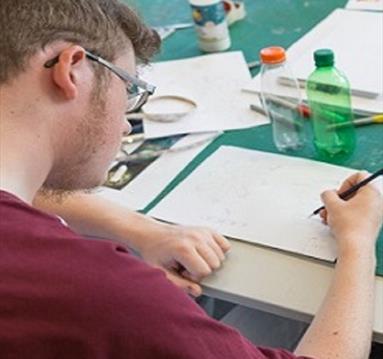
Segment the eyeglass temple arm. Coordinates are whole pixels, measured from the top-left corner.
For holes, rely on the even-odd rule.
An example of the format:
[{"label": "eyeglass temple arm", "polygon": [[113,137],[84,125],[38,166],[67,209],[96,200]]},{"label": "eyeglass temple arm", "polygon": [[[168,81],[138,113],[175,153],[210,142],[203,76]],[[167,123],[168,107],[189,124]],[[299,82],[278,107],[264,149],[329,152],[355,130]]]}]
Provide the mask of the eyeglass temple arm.
[{"label": "eyeglass temple arm", "polygon": [[[106,67],[112,71],[121,78],[126,81],[129,81],[148,92],[151,94],[153,94],[156,88],[154,85],[149,84],[144,81],[129,75],[128,73],[99,57],[93,54],[86,50],[85,51],[86,57],[91,60],[99,63]],[[46,62],[44,65],[45,68],[50,68],[57,64],[59,60],[59,56],[56,57]]]},{"label": "eyeglass temple arm", "polygon": [[92,60],[101,64],[106,67],[112,71],[125,81],[129,81],[141,88],[152,94],[154,93],[156,87],[144,81],[130,75],[126,72],[119,68],[115,66],[111,63],[87,51],[85,51],[87,57]]}]

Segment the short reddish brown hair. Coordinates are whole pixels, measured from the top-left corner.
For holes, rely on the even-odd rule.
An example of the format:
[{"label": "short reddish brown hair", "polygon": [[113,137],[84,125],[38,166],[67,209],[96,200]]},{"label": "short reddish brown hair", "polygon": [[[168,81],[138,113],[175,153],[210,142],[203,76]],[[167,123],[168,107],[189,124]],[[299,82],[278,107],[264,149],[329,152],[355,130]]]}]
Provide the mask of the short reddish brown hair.
[{"label": "short reddish brown hair", "polygon": [[148,62],[151,56],[159,49],[160,41],[158,34],[144,24],[132,9],[116,0],[0,0],[0,21],[1,25],[0,44],[0,85],[8,81],[26,69],[30,57],[45,46],[57,40],[62,40],[78,44],[100,56],[110,61],[114,60],[122,50],[126,50],[126,37],[131,41],[137,59],[142,62]]}]

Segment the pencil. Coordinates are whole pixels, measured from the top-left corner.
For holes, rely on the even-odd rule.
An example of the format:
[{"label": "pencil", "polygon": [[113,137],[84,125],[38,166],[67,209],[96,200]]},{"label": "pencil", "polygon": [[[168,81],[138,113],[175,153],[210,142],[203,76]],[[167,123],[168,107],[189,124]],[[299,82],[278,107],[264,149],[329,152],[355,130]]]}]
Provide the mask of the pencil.
[{"label": "pencil", "polygon": [[[347,190],[339,194],[339,197],[344,200],[350,199],[351,195],[352,195],[362,187],[364,186],[376,178],[381,175],[383,175],[383,168],[381,168],[381,169],[372,174],[368,177],[355,185],[351,187]],[[326,207],[323,206],[321,207],[316,209],[310,216],[310,217],[316,215],[322,210]]]},{"label": "pencil", "polygon": [[383,123],[383,114],[379,114],[372,116],[354,120],[355,121],[349,122],[341,123],[329,125],[327,128],[329,130],[342,128],[352,126],[352,125],[359,126],[376,123]]}]

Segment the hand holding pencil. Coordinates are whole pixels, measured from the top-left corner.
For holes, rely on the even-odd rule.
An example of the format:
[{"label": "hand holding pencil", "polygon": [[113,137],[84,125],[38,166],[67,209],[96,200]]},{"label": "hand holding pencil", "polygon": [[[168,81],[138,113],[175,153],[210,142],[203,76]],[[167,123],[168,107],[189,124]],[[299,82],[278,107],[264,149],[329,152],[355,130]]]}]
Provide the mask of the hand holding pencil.
[{"label": "hand holding pencil", "polygon": [[[357,183],[346,190],[339,193],[339,197],[344,200],[346,200],[350,198],[361,188],[376,178],[380,176],[383,176],[383,168],[379,169],[379,170]],[[311,215],[312,216],[318,214],[321,210],[325,208],[323,205],[322,207],[315,209]]]},{"label": "hand holding pencil", "polygon": [[368,174],[363,172],[359,172],[346,179],[338,191],[325,191],[322,195],[322,200],[326,208],[321,210],[320,214],[325,223],[329,224],[333,234],[337,241],[340,254],[347,253],[361,254],[365,253],[365,249],[374,250],[374,245],[383,221],[383,200],[382,195],[374,183],[370,183],[363,186],[354,192],[353,196],[346,201],[340,198],[340,193],[350,190],[368,178]]}]

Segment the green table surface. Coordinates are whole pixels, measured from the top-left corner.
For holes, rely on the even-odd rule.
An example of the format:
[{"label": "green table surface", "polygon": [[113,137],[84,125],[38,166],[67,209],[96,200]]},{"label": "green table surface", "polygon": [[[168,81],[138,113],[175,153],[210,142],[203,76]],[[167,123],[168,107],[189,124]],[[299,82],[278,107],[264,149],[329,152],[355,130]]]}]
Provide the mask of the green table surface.
[{"label": "green table surface", "polygon": [[[258,59],[259,50],[265,46],[276,45],[288,47],[296,41],[337,7],[344,7],[346,0],[245,0],[247,17],[230,28],[232,43],[230,50],[242,50],[247,61]],[[272,152],[277,152],[272,140],[270,125],[266,125],[244,130],[227,131],[212,143],[198,155],[171,182],[143,211],[147,212],[150,210],[221,145],[229,145]],[[357,128],[357,148],[352,157],[341,165],[357,169],[365,169],[369,171],[374,171],[383,166],[383,125],[371,125]],[[191,13],[187,0],[126,0],[127,4],[132,4],[151,26],[160,26],[191,21]],[[194,28],[178,31],[165,40],[160,54],[156,57],[155,61],[160,61],[197,56],[203,54],[198,48]],[[378,260],[376,273],[383,277],[383,230],[377,243],[377,254]],[[308,144],[303,151],[292,154],[296,156],[319,160],[312,145]]]},{"label": "green table surface", "polygon": [[[247,16],[244,20],[234,24],[230,29],[232,44],[230,51],[242,50],[247,61],[258,59],[258,54],[261,48],[276,44],[287,47],[296,41],[336,8],[345,6],[348,0],[244,0]],[[190,7],[187,0],[125,0],[125,2],[134,6],[147,23],[153,26],[160,26],[192,21]],[[194,28],[181,30],[167,38],[164,42],[161,53],[156,60],[167,60],[192,57],[203,54],[198,48]]]}]

